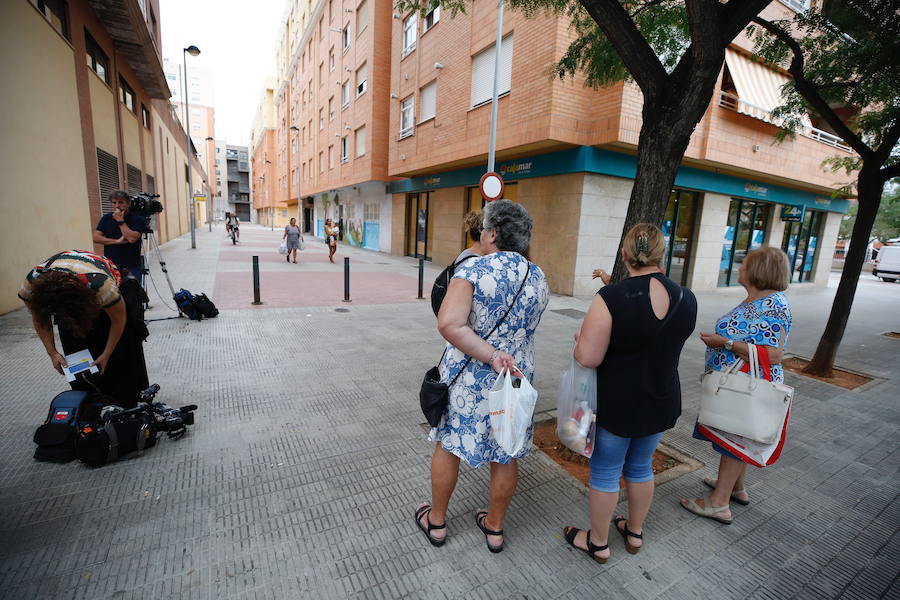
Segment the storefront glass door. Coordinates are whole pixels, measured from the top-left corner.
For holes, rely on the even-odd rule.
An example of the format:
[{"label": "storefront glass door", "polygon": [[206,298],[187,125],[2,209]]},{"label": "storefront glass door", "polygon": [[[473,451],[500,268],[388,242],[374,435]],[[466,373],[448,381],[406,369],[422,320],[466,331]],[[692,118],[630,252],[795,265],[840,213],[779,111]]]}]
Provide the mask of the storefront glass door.
[{"label": "storefront glass door", "polygon": [[728,224],[723,245],[718,286],[729,286],[738,285],[738,273],[740,266],[748,252],[761,246],[765,240],[769,217],[770,205],[754,201],[733,199],[729,207]]},{"label": "storefront glass door", "polygon": [[813,280],[813,266],[824,213],[820,211],[814,211],[806,210],[802,222],[794,222],[786,223],[782,243],[782,248],[788,256],[791,267],[791,282],[807,282]]},{"label": "storefront glass door", "polygon": [[430,260],[430,246],[433,227],[429,207],[430,194],[428,192],[407,194],[407,255]]},{"label": "storefront glass door", "polygon": [[664,258],[664,271],[667,277],[682,285],[686,285],[689,272],[690,259],[694,234],[695,218],[698,202],[698,193],[682,190],[672,190],[662,225],[662,229],[666,242],[666,254]]}]

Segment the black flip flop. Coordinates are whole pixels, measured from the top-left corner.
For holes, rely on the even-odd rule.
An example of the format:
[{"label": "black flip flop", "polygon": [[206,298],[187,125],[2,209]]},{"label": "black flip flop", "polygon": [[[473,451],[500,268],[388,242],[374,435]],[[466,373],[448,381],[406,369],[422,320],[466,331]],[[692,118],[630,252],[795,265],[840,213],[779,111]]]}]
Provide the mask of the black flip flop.
[{"label": "black flip flop", "polygon": [[484,526],[484,521],[488,513],[482,510],[477,510],[475,516],[476,524],[485,536],[487,547],[491,553],[498,553],[502,551],[504,547],[504,542],[496,546],[490,544],[487,540],[487,535],[500,536],[504,535],[502,530],[497,531],[489,529]]},{"label": "black flip flop", "polygon": [[[637,554],[640,550],[642,546],[635,546],[630,544],[628,538],[631,537],[642,540],[642,534],[637,534],[628,530],[627,523],[627,519],[617,515],[612,521],[615,528],[623,538],[627,552],[631,554]],[[622,528],[617,525],[621,522],[625,522]]]},{"label": "black flip flop", "polygon": [[[430,504],[425,504],[417,509],[415,512],[415,521],[417,526],[426,536],[431,544],[436,547],[442,547],[446,542],[446,536],[442,539],[437,539],[431,536],[431,531],[446,529],[446,523],[439,525],[433,525],[428,516],[432,508]],[[421,522],[421,518],[424,514],[426,518],[427,527],[423,526]]]},{"label": "black flip flop", "polygon": [[565,539],[570,546],[586,554],[599,564],[605,564],[609,557],[599,557],[594,553],[608,549],[609,545],[598,546],[592,543],[590,537],[591,530],[587,530],[585,539],[587,547],[587,549],[581,548],[575,545],[575,539],[581,530],[571,526],[564,534]]}]

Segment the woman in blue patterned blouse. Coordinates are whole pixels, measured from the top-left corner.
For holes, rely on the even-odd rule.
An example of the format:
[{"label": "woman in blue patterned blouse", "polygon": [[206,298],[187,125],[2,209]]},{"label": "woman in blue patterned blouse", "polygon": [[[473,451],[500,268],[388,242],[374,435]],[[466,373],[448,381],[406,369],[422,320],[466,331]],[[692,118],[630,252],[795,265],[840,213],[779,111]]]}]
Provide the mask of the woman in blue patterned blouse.
[{"label": "woman in blue patterned blouse", "polygon": [[503,521],[518,480],[517,460],[526,456],[531,450],[531,427],[521,451],[514,456],[507,455],[492,437],[486,393],[492,388],[499,372],[505,368],[531,381],[534,373],[533,335],[549,300],[548,284],[542,270],[526,258],[532,230],[532,220],[523,207],[508,200],[497,200],[486,204],[480,243],[485,255],[465,262],[456,269],[438,315],[438,329],[447,342],[446,351],[439,367],[442,381],[455,383],[449,388],[449,403],[438,427],[432,429],[428,439],[435,443],[431,464],[431,502],[421,504],[415,511],[416,522],[433,546],[442,546],[446,540],[446,518],[449,501],[456,485],[461,458],[472,468],[490,464],[490,502],[487,510],[478,509],[475,513],[476,524],[485,536],[488,549],[495,554],[503,549]]},{"label": "woman in blue patterned blouse", "polygon": [[[717,321],[714,333],[701,333],[700,337],[706,345],[706,372],[723,370],[738,359],[749,360],[747,341],[755,344],[768,352],[771,365],[772,381],[783,382],[783,369],[781,364],[792,322],[790,305],[783,291],[787,289],[790,278],[789,260],[784,252],[774,247],[764,246],[747,254],[740,268],[738,281],[747,290],[747,297],[736,307]],[[747,464],[714,442],[712,447],[721,455],[717,479],[704,479],[704,483],[714,491],[707,498],[681,499],[681,505],[690,512],[726,524],[733,522],[729,504],[730,499],[741,505],[749,505],[749,497],[745,489],[744,478]],[[696,439],[707,440],[695,427],[694,435]]]}]

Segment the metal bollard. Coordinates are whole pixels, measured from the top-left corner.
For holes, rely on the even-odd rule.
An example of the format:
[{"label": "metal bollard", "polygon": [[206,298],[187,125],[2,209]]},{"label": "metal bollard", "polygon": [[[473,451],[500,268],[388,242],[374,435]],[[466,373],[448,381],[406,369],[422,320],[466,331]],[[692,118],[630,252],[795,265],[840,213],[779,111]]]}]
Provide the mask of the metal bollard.
[{"label": "metal bollard", "polygon": [[344,257],[344,297],[343,302],[351,302],[350,295],[350,257]]},{"label": "metal bollard", "polygon": [[253,272],[253,286],[254,298],[253,305],[259,305],[263,304],[260,299],[260,284],[259,261],[259,257],[254,255],[252,258]]},{"label": "metal bollard", "polygon": [[424,299],[423,294],[424,270],[424,259],[420,258],[418,262],[418,294],[417,299]]}]

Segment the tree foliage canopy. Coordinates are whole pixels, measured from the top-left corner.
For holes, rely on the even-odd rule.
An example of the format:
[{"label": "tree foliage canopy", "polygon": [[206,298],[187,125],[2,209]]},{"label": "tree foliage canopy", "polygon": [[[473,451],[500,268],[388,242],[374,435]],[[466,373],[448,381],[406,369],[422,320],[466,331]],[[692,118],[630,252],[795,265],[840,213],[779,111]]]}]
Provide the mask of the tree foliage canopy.
[{"label": "tree foliage canopy", "polygon": [[857,155],[835,156],[824,162],[834,170],[842,169],[849,173],[860,169],[864,160],[876,160],[890,170],[885,175],[885,180],[897,175],[893,172],[900,161],[900,70],[900,15],[895,0],[837,0],[826,3],[822,11],[810,9],[789,20],[766,22],[757,17],[753,32],[759,55],[772,64],[788,64],[794,79],[784,86],[785,104],[776,110],[776,115],[784,119],[782,134],[790,134],[802,126],[801,115],[808,113],[819,117],[851,146]]}]

